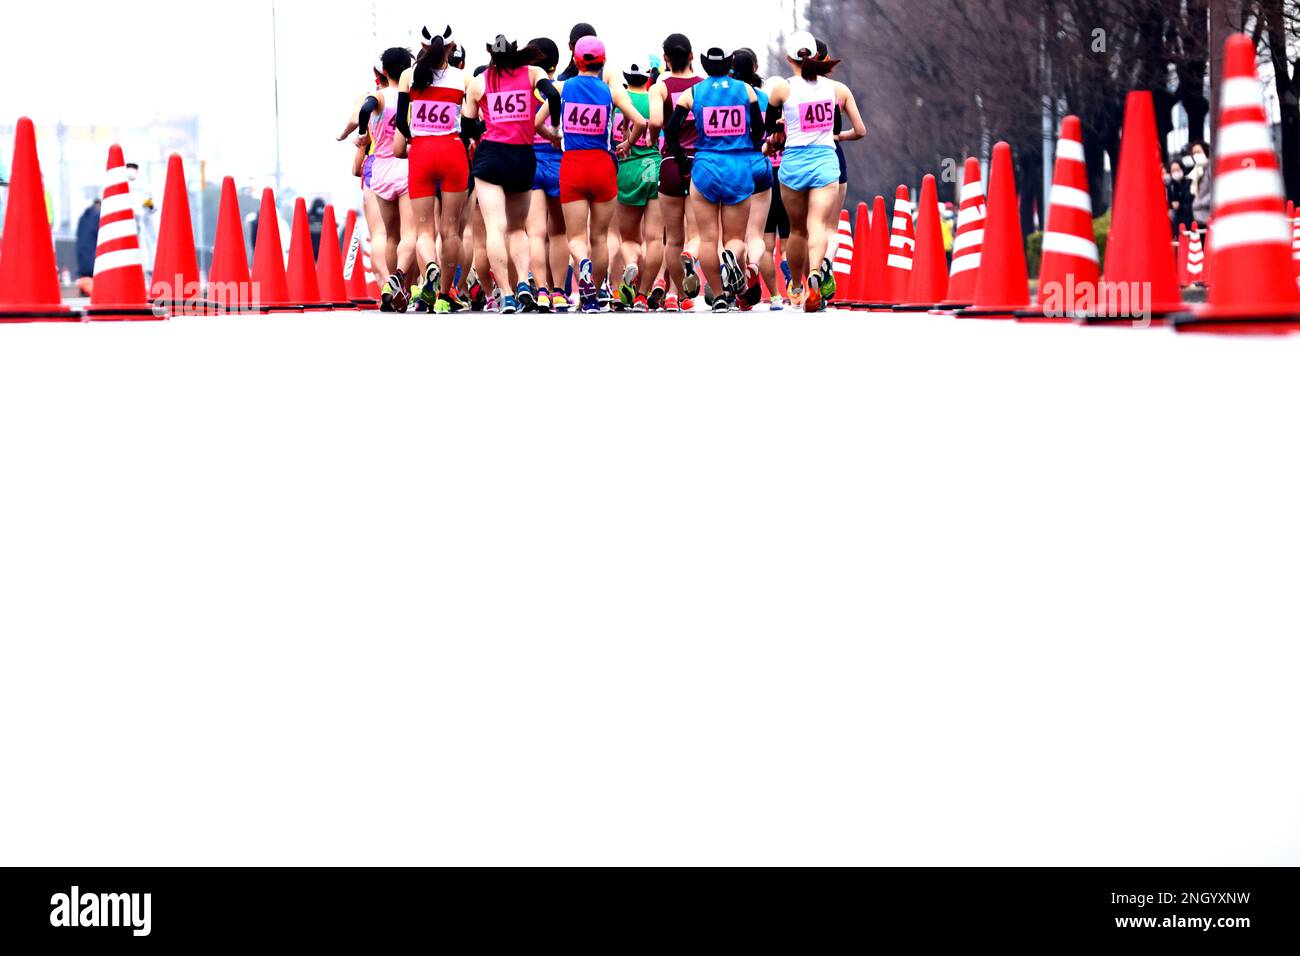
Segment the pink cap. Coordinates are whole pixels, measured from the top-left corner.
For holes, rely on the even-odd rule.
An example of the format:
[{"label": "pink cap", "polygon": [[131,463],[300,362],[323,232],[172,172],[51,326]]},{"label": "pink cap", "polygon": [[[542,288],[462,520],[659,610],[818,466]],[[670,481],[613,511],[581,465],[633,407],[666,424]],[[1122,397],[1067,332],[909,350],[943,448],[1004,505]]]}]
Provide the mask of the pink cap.
[{"label": "pink cap", "polygon": [[598,37],[592,36],[580,38],[574,48],[575,58],[581,63],[589,63],[604,62],[606,58],[606,47]]}]

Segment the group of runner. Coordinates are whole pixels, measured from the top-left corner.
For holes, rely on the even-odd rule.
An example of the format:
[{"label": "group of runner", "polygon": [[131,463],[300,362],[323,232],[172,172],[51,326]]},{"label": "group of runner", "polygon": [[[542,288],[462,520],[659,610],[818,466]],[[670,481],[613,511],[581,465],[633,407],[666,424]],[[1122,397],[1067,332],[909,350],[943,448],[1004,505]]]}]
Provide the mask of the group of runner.
[{"label": "group of runner", "polygon": [[[761,79],[754,51],[709,49],[697,58],[688,37],[676,32],[663,41],[662,54],[615,70],[595,29],[583,22],[569,32],[570,63],[560,72],[560,48],[547,37],[521,43],[500,34],[486,48],[488,62],[467,73],[465,51],[449,26],[438,32],[422,29],[419,54],[400,47],[386,49],[373,67],[375,88],[361,97],[339,140],[359,132],[353,173],[363,180],[364,208],[376,273],[388,277],[382,287],[381,310],[448,313],[470,309],[515,312],[692,311],[701,292],[712,311],[749,310],[761,303],[766,285],[771,309],[783,309],[775,273],[785,270],[791,306],[817,312],[836,294],[830,259],[848,176],[840,144],[866,135],[852,91],[829,76],[839,61],[811,34],[797,31],[785,44],[790,76]],[[779,236],[786,262],[773,258]]]}]

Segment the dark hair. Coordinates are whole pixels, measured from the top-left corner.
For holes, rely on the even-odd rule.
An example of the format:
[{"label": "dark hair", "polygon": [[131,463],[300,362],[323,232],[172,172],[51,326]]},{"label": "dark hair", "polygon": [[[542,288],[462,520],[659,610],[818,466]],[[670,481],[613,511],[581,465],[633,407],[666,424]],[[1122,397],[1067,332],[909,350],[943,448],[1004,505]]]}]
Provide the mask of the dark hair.
[{"label": "dark hair", "polygon": [[558,67],[559,59],[559,49],[555,41],[547,37],[539,37],[529,41],[528,45],[536,47],[546,53],[546,60],[539,64],[547,73],[551,73]]},{"label": "dark hair", "polygon": [[411,52],[406,48],[394,47],[385,50],[381,56],[381,62],[386,76],[393,81],[399,80],[402,73],[412,65],[413,60]]},{"label": "dark hair", "polygon": [[797,65],[801,76],[807,79],[813,79],[823,76],[827,76],[840,64],[840,60],[825,58],[816,58],[808,56],[799,59],[790,61]]},{"label": "dark hair", "polygon": [[829,48],[825,41],[815,38],[817,58],[820,59],[827,59],[829,56]]},{"label": "dark hair", "polygon": [[574,25],[571,30],[569,36],[569,42],[571,48],[581,39],[590,36],[597,36],[597,31],[590,23],[581,22]]},{"label": "dark hair", "polygon": [[432,38],[430,42],[416,59],[411,84],[412,90],[424,90],[432,83],[435,73],[444,70],[447,66],[451,50],[446,45],[444,39],[440,34]]},{"label": "dark hair", "polygon": [[466,60],[464,48],[457,44],[448,58],[448,65],[462,70],[466,64]]},{"label": "dark hair", "polygon": [[[494,49],[498,44],[494,42],[485,46],[490,57],[490,67],[498,71],[511,72],[522,67],[542,64],[546,59],[546,53],[531,43],[521,48],[512,43],[504,49]],[[498,40],[504,40],[504,37],[498,36]]]},{"label": "dark hair", "polygon": [[675,33],[670,35],[664,40],[663,49],[665,58],[671,71],[682,71],[689,68],[691,57],[693,52],[690,41],[684,34]]},{"label": "dark hair", "polygon": [[473,72],[473,76],[477,77],[483,74],[488,69],[488,65],[483,64],[476,67]]},{"label": "dark hair", "polygon": [[757,71],[757,58],[753,50],[749,48],[739,48],[733,54],[733,75],[738,79],[756,88],[761,88],[763,80]]}]

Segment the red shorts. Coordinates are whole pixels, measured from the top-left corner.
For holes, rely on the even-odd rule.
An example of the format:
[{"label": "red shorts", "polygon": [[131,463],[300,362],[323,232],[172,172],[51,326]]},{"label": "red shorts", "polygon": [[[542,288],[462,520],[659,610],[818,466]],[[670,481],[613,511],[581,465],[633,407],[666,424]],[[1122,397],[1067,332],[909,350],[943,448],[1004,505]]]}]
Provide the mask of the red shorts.
[{"label": "red shorts", "polygon": [[618,194],[617,177],[617,168],[611,154],[604,150],[589,149],[583,150],[566,151],[563,155],[560,168],[560,202],[565,203],[586,200],[593,202],[606,202],[615,200]]},{"label": "red shorts", "polygon": [[415,136],[410,144],[408,156],[408,193],[411,199],[434,198],[438,189],[449,194],[468,190],[469,168],[466,150],[459,136],[449,135]]}]

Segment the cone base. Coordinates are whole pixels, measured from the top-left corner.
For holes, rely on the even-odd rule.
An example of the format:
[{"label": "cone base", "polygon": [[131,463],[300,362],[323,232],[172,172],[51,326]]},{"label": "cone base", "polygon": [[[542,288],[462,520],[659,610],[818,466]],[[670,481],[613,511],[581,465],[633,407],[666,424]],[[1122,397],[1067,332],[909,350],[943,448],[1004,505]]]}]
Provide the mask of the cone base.
[{"label": "cone base", "polygon": [[[1145,317],[1123,316],[1111,316],[1095,314],[1087,314],[1081,317],[1080,322],[1085,325],[1108,326],[1132,326],[1136,320]],[[1162,326],[1167,325],[1171,316],[1180,313],[1180,309],[1167,308],[1163,309],[1152,309],[1150,316],[1150,326]]]},{"label": "cone base", "polygon": [[1019,322],[1046,324],[1068,324],[1083,321],[1085,314],[1081,312],[1072,312],[1061,314],[1048,314],[1041,309],[1033,308],[1034,309],[1018,310],[1014,313],[1014,318]]},{"label": "cone base", "polygon": [[98,306],[90,305],[84,311],[84,315],[87,320],[104,321],[125,320],[165,320],[170,316],[164,311],[161,315],[152,306]]},{"label": "cone base", "polygon": [[352,310],[356,310],[360,307],[355,303],[349,300],[347,301],[333,301],[325,304],[329,309],[345,311]]},{"label": "cone base", "polygon": [[937,307],[935,303],[926,304],[910,303],[893,306],[893,311],[900,313],[926,313]]},{"label": "cone base", "polygon": [[354,298],[351,300],[359,309],[368,310],[378,309],[379,304],[379,300],[368,298]]},{"label": "cone base", "polygon": [[305,307],[300,305],[275,305],[273,306],[267,305],[257,307],[264,313],[277,314],[300,314],[305,311]]},{"label": "cone base", "polygon": [[1300,330],[1300,312],[1266,315],[1231,309],[1207,309],[1197,312],[1176,313],[1170,317],[1171,324],[1176,332],[1236,335],[1286,335]]},{"label": "cone base", "polygon": [[972,306],[958,310],[954,314],[959,318],[968,318],[1002,320],[1014,320],[1016,312],[1027,309],[1027,303],[997,307],[987,306]]},{"label": "cone base", "polygon": [[17,323],[38,322],[82,322],[82,315],[80,310],[64,307],[55,307],[35,306],[28,308],[11,306],[9,307],[0,307],[0,323],[9,322]]},{"label": "cone base", "polygon": [[974,302],[967,300],[957,301],[949,300],[937,304],[934,308],[952,311],[956,311],[974,307]]}]

